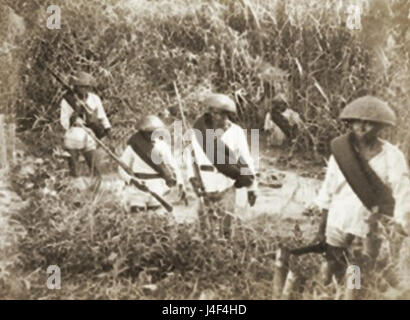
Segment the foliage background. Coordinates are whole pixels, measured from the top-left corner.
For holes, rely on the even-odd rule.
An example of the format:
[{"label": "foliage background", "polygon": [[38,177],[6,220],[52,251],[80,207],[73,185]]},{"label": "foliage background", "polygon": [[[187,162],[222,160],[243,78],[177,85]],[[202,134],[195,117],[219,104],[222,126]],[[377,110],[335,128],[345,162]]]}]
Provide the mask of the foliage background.
[{"label": "foliage background", "polygon": [[[29,148],[29,153],[44,157],[47,161],[40,164],[33,159],[22,160],[12,175],[13,187],[28,207],[9,214],[22,234],[11,260],[14,274],[18,271],[22,275],[12,280],[3,268],[0,274],[0,296],[34,298],[196,298],[203,297],[271,299],[272,295],[273,262],[267,254],[278,246],[277,223],[266,217],[255,221],[239,232],[232,248],[215,238],[206,243],[196,237],[196,226],[171,224],[166,219],[154,218],[147,225],[145,217],[130,217],[117,205],[114,194],[86,192],[74,196],[69,183],[61,172],[62,163],[55,157],[52,150],[62,142],[59,121],[59,104],[63,91],[44,69],[45,64],[67,77],[81,69],[92,73],[98,80],[97,90],[112,122],[118,151],[140,117],[151,112],[160,113],[177,105],[172,81],[177,82],[188,118],[193,119],[201,108],[201,99],[209,90],[232,94],[242,92],[240,122],[249,127],[260,127],[265,112],[274,105],[277,96],[285,97],[289,106],[300,114],[305,124],[297,136],[293,147],[305,155],[322,159],[328,155],[328,142],[344,129],[336,118],[348,101],[364,94],[374,94],[388,101],[398,115],[398,127],[388,133],[388,137],[410,155],[409,122],[409,2],[405,0],[306,1],[288,0],[173,0],[106,1],[90,0],[66,1],[62,0],[14,1],[0,0],[0,10],[6,13],[0,22],[0,61],[2,69],[0,76],[0,110],[18,123],[20,137]],[[50,263],[61,264],[70,285],[63,291],[54,293],[44,287],[45,269]],[[340,287],[320,288],[312,282],[307,284],[303,298],[340,298]],[[348,4],[360,4],[363,9],[361,30],[350,30],[346,26]],[[47,5],[60,5],[62,22],[60,31],[46,28]],[[370,298],[388,298],[390,285],[375,277],[375,289]],[[303,236],[293,220],[288,239],[279,239],[294,246],[302,243]],[[318,263],[311,257],[306,257],[305,277],[318,273]],[[275,71],[268,82],[260,76],[269,65]],[[21,172],[27,166],[37,168],[32,172]],[[315,225],[317,216],[306,222]]]},{"label": "foliage background", "polygon": [[[118,140],[124,137],[140,116],[149,112],[159,112],[176,105],[173,81],[178,83],[188,116],[195,116],[204,93],[211,90],[232,94],[241,89],[247,102],[241,104],[241,121],[251,127],[260,127],[264,113],[274,104],[274,97],[280,94],[286,98],[289,106],[300,114],[306,125],[296,139],[296,148],[305,153],[328,154],[328,141],[342,129],[336,119],[341,109],[351,100],[366,93],[374,94],[388,101],[398,114],[399,126],[389,136],[408,152],[409,146],[406,125],[409,119],[408,105],[409,71],[408,2],[404,0],[346,1],[335,0],[302,2],[293,0],[187,1],[148,1],[144,0],[124,1],[4,1],[3,7],[12,8],[26,23],[26,32],[11,34],[7,24],[1,29],[8,40],[2,43],[9,57],[2,72],[2,89],[7,99],[2,99],[2,108],[15,113],[23,131],[29,130],[30,141],[39,146],[38,150],[49,151],[60,132],[58,121],[58,104],[62,94],[61,88],[44,70],[45,64],[67,76],[80,69],[93,73],[98,79],[97,91],[104,100],[104,104],[113,123]],[[347,29],[347,9],[350,4],[360,5],[363,11],[360,30]],[[61,30],[46,28],[48,15],[46,8],[50,3],[61,7]],[[261,80],[260,75],[268,65],[281,69],[271,77],[269,82]]]}]

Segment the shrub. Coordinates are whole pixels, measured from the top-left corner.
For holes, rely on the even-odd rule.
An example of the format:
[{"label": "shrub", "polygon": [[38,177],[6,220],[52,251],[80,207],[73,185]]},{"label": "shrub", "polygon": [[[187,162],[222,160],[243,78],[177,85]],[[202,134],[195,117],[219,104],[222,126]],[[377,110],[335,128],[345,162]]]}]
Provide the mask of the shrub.
[{"label": "shrub", "polygon": [[[405,55],[406,43],[400,45],[406,35],[402,17],[406,2],[396,1],[391,5],[392,17],[386,17],[376,1],[367,7],[362,18],[362,31],[350,30],[345,25],[347,4],[341,5],[339,1],[305,3],[298,1],[264,1],[256,3],[247,1],[149,1],[109,3],[102,4],[98,1],[52,2],[61,6],[62,26],[61,30],[48,30],[44,26],[46,18],[45,9],[47,1],[42,1],[36,17],[32,11],[30,17],[39,23],[27,34],[15,61],[20,61],[21,97],[15,108],[23,130],[29,130],[36,147],[49,151],[60,132],[58,121],[58,104],[63,92],[61,88],[44,69],[45,64],[68,76],[80,68],[93,73],[98,79],[97,93],[101,95],[114,127],[114,136],[122,142],[135,124],[135,118],[150,112],[157,113],[168,107],[177,105],[172,81],[178,82],[188,116],[192,119],[197,113],[203,93],[212,90],[232,94],[241,88],[247,100],[241,103],[241,122],[248,126],[259,127],[264,112],[270,108],[275,95],[282,93],[286,96],[290,107],[300,114],[306,124],[295,140],[298,151],[328,154],[328,141],[343,129],[336,119],[342,107],[357,96],[367,93],[375,94],[389,101],[399,115],[399,128],[392,138],[407,150],[408,144],[403,127],[408,118],[407,91],[402,89],[404,83],[408,83],[408,60]],[[283,70],[289,75],[279,83],[264,83],[258,76],[267,64]],[[394,32],[388,38],[388,31],[374,32],[381,22],[393,28]],[[380,54],[384,54],[390,66],[380,67]],[[370,35],[378,33],[380,37],[373,39]]]}]

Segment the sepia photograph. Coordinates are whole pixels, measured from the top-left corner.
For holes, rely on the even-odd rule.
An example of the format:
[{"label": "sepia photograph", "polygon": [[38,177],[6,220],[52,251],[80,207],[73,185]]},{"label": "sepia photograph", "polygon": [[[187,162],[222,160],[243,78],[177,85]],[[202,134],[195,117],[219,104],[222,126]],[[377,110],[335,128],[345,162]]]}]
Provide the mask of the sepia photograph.
[{"label": "sepia photograph", "polygon": [[[148,300],[163,301],[155,312],[165,317],[251,317],[245,300],[410,300],[410,0],[0,0],[0,300]],[[190,299],[204,304],[182,303]]]}]

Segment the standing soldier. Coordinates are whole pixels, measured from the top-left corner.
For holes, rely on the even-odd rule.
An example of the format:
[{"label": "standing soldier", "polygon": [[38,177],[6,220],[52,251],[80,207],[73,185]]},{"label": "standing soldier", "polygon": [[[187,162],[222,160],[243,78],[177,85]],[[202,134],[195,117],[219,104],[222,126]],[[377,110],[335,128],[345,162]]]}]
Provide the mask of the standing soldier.
[{"label": "standing soldier", "polygon": [[198,214],[201,232],[207,232],[215,217],[219,222],[220,234],[229,240],[232,232],[231,227],[233,215],[235,211],[235,199],[236,195],[235,188],[248,188],[248,202],[252,207],[256,200],[256,189],[255,170],[245,134],[241,127],[231,121],[232,117],[237,114],[236,104],[227,96],[222,94],[211,94],[204,102],[208,110],[197,119],[193,127],[193,133],[191,139],[191,152],[186,154],[188,162],[188,177],[196,194],[205,201],[201,202]]},{"label": "standing soldier", "polygon": [[[80,72],[74,77],[73,86],[75,94],[69,92],[62,98],[61,105],[60,122],[65,130],[64,143],[66,149],[70,155],[68,159],[70,172],[71,176],[78,177],[78,163],[80,154],[83,155],[90,170],[93,176],[98,176],[101,174],[98,162],[95,142],[82,126],[83,125],[93,131],[97,138],[101,139],[109,134],[111,127],[110,123],[107,117],[100,98],[95,94],[91,92],[95,85],[95,79],[89,74],[85,72]],[[77,101],[76,95],[82,101]],[[85,107],[81,106],[81,102]]]},{"label": "standing soldier", "polygon": [[161,196],[165,195],[169,190],[169,188],[178,185],[179,197],[185,198],[185,191],[182,176],[179,168],[171,152],[170,146],[164,141],[154,135],[154,131],[166,129],[164,124],[157,116],[149,115],[142,119],[138,127],[138,131],[128,140],[127,145],[120,159],[134,171],[134,177],[132,177],[120,167],[119,172],[120,176],[128,186],[126,192],[126,206],[132,212],[136,212],[150,210],[156,210],[160,208],[159,202],[150,195],[139,190],[132,186],[132,182],[135,178],[139,182],[144,184],[152,191]]},{"label": "standing soldier", "polygon": [[[325,243],[325,257],[327,262],[325,283],[328,283],[334,274],[339,281],[344,276],[348,263],[359,266],[363,277],[373,265],[378,255],[381,240],[377,232],[377,222],[381,215],[391,216],[410,235],[410,183],[407,162],[402,152],[395,146],[386,141],[379,138],[382,128],[396,125],[396,118],[394,113],[386,103],[373,96],[366,96],[355,100],[346,106],[339,118],[348,121],[352,128],[351,132],[333,140],[331,145],[332,155],[329,161],[325,179],[315,203],[323,210],[323,219],[316,239]],[[353,243],[361,248],[360,257],[349,256]],[[362,277],[361,284],[367,285]]]}]

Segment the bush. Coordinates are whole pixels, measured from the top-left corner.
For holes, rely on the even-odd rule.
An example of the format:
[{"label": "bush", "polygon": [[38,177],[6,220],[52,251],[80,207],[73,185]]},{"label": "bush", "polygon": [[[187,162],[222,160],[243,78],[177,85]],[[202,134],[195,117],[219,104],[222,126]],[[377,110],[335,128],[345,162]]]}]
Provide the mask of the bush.
[{"label": "bush", "polygon": [[[21,47],[28,48],[18,56],[23,62],[20,69],[21,100],[16,109],[23,130],[29,130],[37,147],[49,151],[59,132],[58,117],[58,104],[63,92],[61,88],[44,69],[45,64],[68,76],[79,69],[93,73],[98,79],[97,93],[101,95],[114,127],[115,138],[122,141],[135,124],[135,118],[150,112],[157,113],[168,107],[177,106],[172,81],[178,82],[188,116],[192,119],[197,113],[203,93],[212,90],[231,94],[242,88],[247,102],[240,103],[241,120],[246,126],[259,127],[261,115],[272,106],[272,98],[281,92],[286,96],[290,106],[302,116],[305,126],[296,138],[296,147],[303,152],[312,151],[316,154],[328,154],[328,141],[343,129],[336,119],[342,107],[356,97],[366,93],[376,94],[390,102],[402,120],[393,140],[402,143],[407,152],[408,144],[403,127],[408,119],[408,110],[404,107],[409,93],[401,88],[408,80],[408,61],[404,55],[406,44],[400,45],[406,35],[401,17],[405,3],[396,0],[391,7],[393,18],[385,17],[378,8],[379,4],[372,4],[363,17],[363,27],[361,31],[349,30],[346,26],[346,7],[333,0],[325,6],[320,2],[307,4],[296,1],[269,1],[257,3],[245,1],[140,1],[133,6],[126,1],[101,5],[99,1],[52,2],[62,7],[62,30],[49,30],[43,27],[46,17],[39,8],[37,18],[39,25],[28,33]],[[289,76],[272,84],[261,81],[259,75],[268,64],[285,71]],[[384,77],[379,71],[379,59],[375,56],[374,43],[379,44],[390,64]],[[378,39],[368,40],[382,21],[396,30],[390,37],[384,37],[382,30]]]},{"label": "bush", "polygon": [[[274,258],[276,249],[282,244],[292,249],[309,243],[321,218],[316,212],[301,219],[280,219],[272,214],[260,215],[249,221],[235,221],[232,242],[221,239],[215,230],[208,230],[208,237],[202,237],[196,223],[177,223],[172,216],[149,213],[131,214],[122,209],[116,185],[107,185],[97,190],[91,187],[79,193],[62,171],[55,174],[57,164],[32,157],[23,157],[11,174],[11,182],[17,194],[26,204],[9,214],[9,219],[15,227],[13,231],[15,255],[8,260],[4,285],[0,280],[0,294],[6,298],[89,299],[196,299],[200,297],[210,297],[224,299],[273,299]],[[302,276],[300,292],[293,292],[300,299],[325,299],[340,298],[344,288],[335,284],[325,288],[319,285],[320,265],[323,259],[320,255],[311,254],[291,259],[291,268]],[[367,298],[389,298],[385,291],[398,285],[394,281],[386,282],[386,274],[395,274],[390,271],[399,266],[409,268],[397,262],[403,259],[403,254],[397,254],[402,242],[402,237],[392,237],[384,232],[386,244],[379,268],[373,274],[370,293]],[[51,265],[57,265],[61,270],[61,290],[50,290],[46,287],[47,269]],[[405,292],[397,291],[404,297]]]},{"label": "bush", "polygon": [[[113,135],[118,149],[135,127],[138,118],[148,113],[158,113],[177,104],[173,84],[175,80],[180,90],[187,117],[192,120],[201,109],[201,99],[208,90],[234,94],[240,110],[240,122],[249,127],[259,127],[264,113],[271,108],[275,97],[281,94],[292,108],[300,114],[305,124],[296,137],[294,148],[317,156],[328,155],[328,141],[344,129],[336,118],[345,104],[364,93],[376,94],[390,103],[398,114],[399,128],[388,136],[408,153],[410,148],[406,125],[410,118],[406,103],[409,99],[406,21],[402,14],[410,4],[403,0],[391,2],[392,17],[386,17],[376,1],[364,11],[362,31],[346,29],[346,7],[337,8],[338,1],[328,1],[326,7],[320,0],[307,3],[294,0],[258,1],[166,0],[130,2],[83,0],[72,2],[53,0],[52,4],[61,6],[62,27],[59,31],[46,29],[46,6],[52,2],[43,0],[34,2],[16,1],[7,3],[26,21],[26,32],[20,37],[7,39],[16,46],[7,57],[2,77],[11,83],[0,88],[2,95],[10,88],[3,110],[13,110],[19,122],[20,136],[35,153],[47,159],[36,165],[32,173],[22,173],[26,163],[17,166],[12,176],[14,188],[22,199],[30,201],[30,205],[12,216],[28,233],[18,244],[20,255],[13,263],[25,276],[16,282],[28,289],[30,298],[197,298],[206,292],[220,298],[253,299],[272,299],[273,260],[270,253],[278,247],[279,242],[294,246],[302,244],[305,235],[296,227],[289,228],[289,236],[284,239],[278,232],[296,221],[272,221],[268,216],[238,226],[234,241],[230,245],[214,237],[207,240],[198,237],[196,225],[178,224],[163,217],[126,214],[116,199],[115,190],[96,192],[90,190],[80,193],[73,189],[61,169],[60,159],[53,156],[52,149],[61,143],[61,129],[59,123],[59,102],[64,92],[60,85],[45,71],[45,64],[67,78],[79,69],[91,72],[98,80],[97,90],[113,125]],[[308,256],[293,262],[309,280],[302,298],[337,298],[338,287],[323,288],[314,285],[319,266],[317,257]],[[45,288],[46,268],[53,264],[60,265],[65,289],[54,294]],[[277,73],[272,81],[262,80],[260,74],[270,65]],[[394,32],[377,31],[379,38],[369,38],[382,22]],[[383,297],[376,285],[372,298]],[[390,65],[382,65],[380,57],[384,54]],[[23,297],[16,288],[14,296]]]}]

